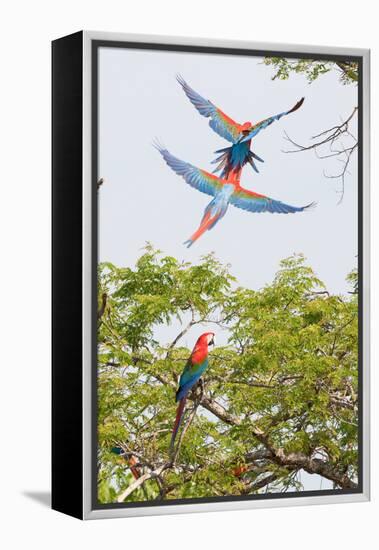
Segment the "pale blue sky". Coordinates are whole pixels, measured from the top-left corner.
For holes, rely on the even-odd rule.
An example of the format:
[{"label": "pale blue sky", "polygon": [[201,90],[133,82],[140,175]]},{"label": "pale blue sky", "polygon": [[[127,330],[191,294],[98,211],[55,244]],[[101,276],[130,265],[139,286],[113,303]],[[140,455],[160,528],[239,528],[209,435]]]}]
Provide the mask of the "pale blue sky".
[{"label": "pale blue sky", "polygon": [[[257,289],[272,281],[281,260],[294,253],[304,253],[310,264],[332,293],[347,292],[346,275],[355,266],[357,250],[357,160],[352,159],[343,202],[338,205],[339,181],[324,178],[323,172],[336,173],[340,168],[336,159],[320,160],[312,153],[285,154],[282,150],[290,148],[284,137],[284,130],[297,141],[306,143],[310,137],[346,118],[357,103],[357,87],[340,85],[336,71],[326,74],[310,85],[302,75],[292,75],[288,81],[271,80],[273,69],[264,65],[261,58],[102,48],[99,55],[99,173],[106,180],[99,193],[99,260],[112,262],[119,266],[133,266],[147,240],[166,254],[196,263],[202,255],[214,251],[221,262],[231,264],[231,270],[241,285]],[[304,95],[305,101],[301,109],[273,124],[254,139],[253,150],[265,160],[258,175],[248,165],[243,172],[242,186],[297,206],[317,201],[315,210],[293,215],[253,214],[231,207],[215,229],[205,233],[189,250],[182,244],[198,226],[209,197],[191,188],[167,166],[152,144],[157,137],[173,155],[211,172],[214,151],[229,144],[208,127],[208,121],[197,113],[175,80],[179,72],[192,87],[238,122],[257,121],[290,108]],[[306,489],[332,488],[330,482],[302,473],[302,480]],[[169,341],[179,332],[177,324],[158,329],[160,340]],[[195,327],[182,343],[190,348],[203,327]],[[217,342],[226,343],[227,335],[218,330]]]},{"label": "pale blue sky", "polygon": [[[332,174],[339,170],[339,163],[334,159],[320,161],[311,151],[288,155],[281,151],[289,147],[284,138],[284,131],[299,142],[306,142],[310,136],[336,124],[340,117],[347,117],[357,102],[357,87],[340,85],[337,72],[331,72],[309,85],[303,76],[294,75],[287,81],[271,80],[273,69],[262,64],[261,58],[115,49],[107,48],[100,51],[100,151],[99,174],[107,180],[100,191],[99,250],[100,260],[112,261],[118,265],[130,265],[138,258],[145,242],[150,241],[165,252],[178,258],[197,262],[200,256],[213,250],[223,263],[229,263],[241,284],[257,289],[272,280],[281,259],[295,252],[303,252],[311,265],[332,292],[346,292],[345,276],[354,265],[357,252],[357,161],[352,160],[343,203],[337,206],[339,181],[324,179],[323,169]],[[238,122],[256,121],[289,108],[304,95],[305,101],[301,109],[273,124],[255,138],[254,149],[265,161],[257,175],[248,165],[243,172],[242,184],[253,190],[295,205],[303,205],[313,201],[319,203],[314,210],[295,215],[251,214],[230,206],[225,217],[188,250],[181,244],[198,226],[209,197],[191,188],[167,166],[151,144],[157,136],[174,155],[199,167],[211,170],[215,150],[228,144],[208,127],[208,121],[197,113],[175,80],[176,73],[181,74],[194,89],[213,102]]]}]

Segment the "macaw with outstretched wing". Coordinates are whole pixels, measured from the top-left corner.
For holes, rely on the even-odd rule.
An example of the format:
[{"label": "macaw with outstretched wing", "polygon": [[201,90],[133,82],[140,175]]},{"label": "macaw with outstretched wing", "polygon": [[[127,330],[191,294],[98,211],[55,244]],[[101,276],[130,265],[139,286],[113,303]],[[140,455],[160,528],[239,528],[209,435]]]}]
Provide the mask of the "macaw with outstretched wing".
[{"label": "macaw with outstretched wing", "polygon": [[198,230],[184,243],[189,247],[207,230],[212,229],[216,224],[226,213],[229,204],[252,213],[260,213],[265,212],[283,214],[302,212],[309,209],[315,205],[315,203],[311,203],[305,206],[293,206],[260,194],[254,192],[244,188],[240,185],[239,178],[233,176],[226,179],[218,177],[202,169],[196,167],[191,164],[177,158],[159,144],[154,144],[170,168],[177,174],[183,177],[186,182],[192,187],[203,193],[210,195],[213,199],[206,208]]},{"label": "macaw with outstretched wing", "polygon": [[170,447],[171,453],[173,450],[175,441],[183,416],[187,397],[190,391],[200,379],[202,375],[208,366],[208,349],[210,345],[214,345],[214,332],[208,332],[203,334],[198,338],[179,380],[179,386],[176,395],[176,401],[178,404],[175,421],[172,433]]},{"label": "macaw with outstretched wing", "polygon": [[228,179],[231,175],[239,177],[241,169],[248,162],[257,173],[258,171],[255,161],[265,162],[260,157],[250,150],[251,140],[262,130],[268,127],[275,121],[279,120],[284,116],[294,112],[300,108],[304,101],[304,98],[300,99],[291,109],[269,117],[257,123],[246,122],[242,124],[237,123],[209,100],[205,99],[186,83],[187,82],[178,74],[177,80],[190,101],[201,115],[210,119],[209,126],[218,134],[225,139],[232,143],[232,146],[217,150],[217,154],[222,153],[212,163],[218,163],[214,173],[220,172],[220,177]]}]

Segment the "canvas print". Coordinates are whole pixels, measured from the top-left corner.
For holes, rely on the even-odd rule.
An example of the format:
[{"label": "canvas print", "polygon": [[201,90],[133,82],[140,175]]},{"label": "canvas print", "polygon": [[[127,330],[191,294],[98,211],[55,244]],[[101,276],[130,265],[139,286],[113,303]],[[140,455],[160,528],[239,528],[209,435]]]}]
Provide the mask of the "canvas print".
[{"label": "canvas print", "polygon": [[199,502],[226,499],[250,499],[357,491],[360,485],[359,226],[360,183],[359,144],[359,63],[353,59],[276,56],[266,52],[245,54],[119,46],[108,45],[97,48],[96,112],[97,148],[97,226],[98,282],[95,381],[96,504],[100,506],[125,506]]}]

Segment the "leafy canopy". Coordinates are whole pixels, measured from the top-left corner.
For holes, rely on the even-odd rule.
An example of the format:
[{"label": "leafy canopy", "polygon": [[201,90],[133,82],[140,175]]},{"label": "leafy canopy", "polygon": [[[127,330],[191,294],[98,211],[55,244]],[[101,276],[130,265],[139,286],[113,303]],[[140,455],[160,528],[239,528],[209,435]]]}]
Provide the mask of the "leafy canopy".
[{"label": "leafy canopy", "polygon": [[[238,495],[302,489],[300,472],[306,471],[332,481],[336,488],[353,488],[357,481],[357,317],[356,271],[348,275],[353,291],[347,296],[330,295],[301,256],[294,256],[282,261],[278,272],[272,283],[259,290],[239,287],[229,271],[212,255],[205,256],[198,265],[178,262],[175,258],[164,256],[149,246],[133,268],[119,268],[107,262],[99,267],[98,380],[98,497],[100,502],[132,501]],[[185,432],[178,442],[174,462],[169,455],[169,443],[176,409],[175,392],[178,379],[198,335],[209,328],[227,342],[210,353],[210,365],[203,378],[203,389],[197,387],[190,396],[183,424]],[[132,473],[131,464],[136,464],[139,480]],[[169,342],[164,335],[175,333]],[[113,453],[115,447],[122,451],[122,455]]]},{"label": "leafy canopy", "polygon": [[348,84],[357,83],[359,75],[358,68],[358,63],[349,61],[341,62],[306,59],[290,59],[283,57],[266,57],[263,64],[273,66],[276,71],[272,79],[287,80],[291,73],[300,74],[304,74],[310,84],[320,76],[334,70],[338,71],[341,83],[345,85]]}]

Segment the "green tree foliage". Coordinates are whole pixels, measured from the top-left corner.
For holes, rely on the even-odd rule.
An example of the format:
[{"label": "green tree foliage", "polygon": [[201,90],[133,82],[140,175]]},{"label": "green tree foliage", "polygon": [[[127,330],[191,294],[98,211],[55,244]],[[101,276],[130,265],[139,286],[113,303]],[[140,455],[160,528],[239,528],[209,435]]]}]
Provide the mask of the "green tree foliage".
[{"label": "green tree foliage", "polygon": [[[229,272],[213,255],[205,256],[198,265],[179,262],[148,247],[134,268],[119,268],[107,262],[99,267],[98,391],[98,498],[102,503],[251,494],[264,491],[273,492],[302,489],[299,473],[304,471],[331,480],[336,488],[355,488],[357,481],[357,315],[356,272],[349,275],[353,293],[344,296],[330,295],[301,256],[294,256],[282,261],[274,281],[259,291],[239,287]],[[204,330],[213,330],[218,335],[227,335],[228,345],[216,346],[210,355],[210,365],[203,378],[203,387],[199,386],[190,394],[174,457],[169,457],[169,442],[176,410],[175,393],[178,379],[191,349],[182,346],[184,340],[192,344]],[[169,343],[159,336],[168,325],[176,336]],[[111,451],[116,447],[122,450],[122,456]]]},{"label": "green tree foliage", "polygon": [[314,60],[310,59],[290,59],[282,57],[267,57],[263,60],[266,65],[270,65],[274,67],[275,73],[272,79],[287,80],[291,73],[300,74],[304,74],[309,83],[313,82],[320,76],[333,70],[338,70],[340,81],[344,84],[358,83],[358,63],[349,61],[342,62]]}]

